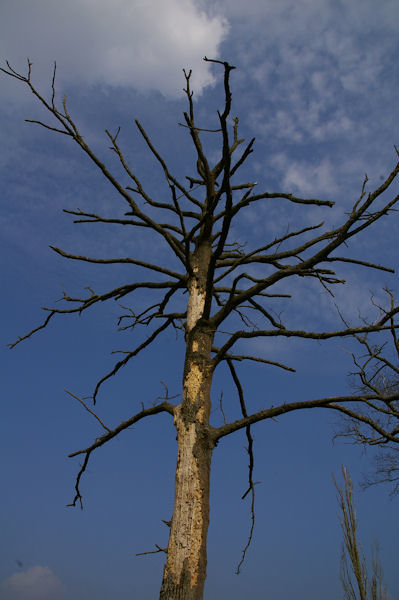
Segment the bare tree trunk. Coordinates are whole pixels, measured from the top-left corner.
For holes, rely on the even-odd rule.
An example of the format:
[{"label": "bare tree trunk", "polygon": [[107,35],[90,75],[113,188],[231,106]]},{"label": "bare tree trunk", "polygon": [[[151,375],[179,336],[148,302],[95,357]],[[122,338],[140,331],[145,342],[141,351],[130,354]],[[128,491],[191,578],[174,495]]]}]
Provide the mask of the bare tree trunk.
[{"label": "bare tree trunk", "polygon": [[175,410],[174,422],[177,432],[178,450],[175,483],[175,500],[166,561],[160,595],[160,600],[202,600],[204,584],[206,576],[206,544],[209,519],[209,486],[211,461],[214,444],[209,435],[210,395],[212,376],[211,350],[214,334],[205,323],[199,322],[203,314],[205,298],[206,275],[208,266],[209,248],[202,248],[194,257],[194,274],[189,283],[190,296],[188,306],[186,330],[186,354],[183,378],[183,396],[181,405]]}]

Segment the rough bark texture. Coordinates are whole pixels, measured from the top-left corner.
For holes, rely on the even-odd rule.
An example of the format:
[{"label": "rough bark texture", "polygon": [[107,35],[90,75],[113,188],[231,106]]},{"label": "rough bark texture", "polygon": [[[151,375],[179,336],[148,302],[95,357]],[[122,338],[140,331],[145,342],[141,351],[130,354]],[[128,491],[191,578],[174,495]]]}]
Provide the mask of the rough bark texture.
[{"label": "rough bark texture", "polygon": [[210,247],[202,247],[195,252],[192,258],[193,273],[188,285],[190,295],[189,300],[186,327],[186,354],[183,378],[183,396],[181,405],[175,409],[174,423],[177,431],[178,450],[175,483],[175,501],[170,533],[167,558],[159,600],[202,600],[206,571],[206,543],[209,520],[209,487],[210,471],[213,443],[209,436],[210,392],[212,379],[211,349],[213,340],[213,333],[205,323],[201,323],[205,302],[206,275],[210,256]]}]

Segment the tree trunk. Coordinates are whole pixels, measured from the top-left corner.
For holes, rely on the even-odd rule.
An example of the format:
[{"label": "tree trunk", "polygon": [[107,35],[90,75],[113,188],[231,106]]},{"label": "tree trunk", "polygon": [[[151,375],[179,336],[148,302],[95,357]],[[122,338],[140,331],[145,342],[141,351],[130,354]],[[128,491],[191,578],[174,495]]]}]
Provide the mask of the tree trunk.
[{"label": "tree trunk", "polygon": [[174,422],[177,432],[178,450],[175,483],[175,500],[166,561],[160,595],[160,600],[202,600],[206,571],[206,544],[209,519],[209,486],[212,452],[214,444],[209,435],[210,393],[212,378],[211,351],[214,336],[205,323],[200,322],[204,306],[207,264],[206,258],[207,252],[198,251],[197,257],[203,259],[198,268],[193,268],[195,276],[189,283],[190,298],[188,304],[186,331],[186,353],[183,380],[183,391],[182,402],[175,412]]}]

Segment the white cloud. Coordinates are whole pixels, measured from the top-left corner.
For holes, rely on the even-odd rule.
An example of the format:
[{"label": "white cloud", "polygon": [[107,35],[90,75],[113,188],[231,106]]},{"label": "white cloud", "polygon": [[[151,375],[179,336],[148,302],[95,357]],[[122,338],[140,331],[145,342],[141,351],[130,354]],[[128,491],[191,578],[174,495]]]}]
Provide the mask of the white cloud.
[{"label": "white cloud", "polygon": [[193,0],[71,0],[67,3],[60,0],[6,0],[2,2],[0,25],[0,55],[2,60],[7,59],[20,70],[25,68],[27,56],[35,65],[35,81],[47,82],[52,63],[56,60],[59,67],[59,82],[66,82],[133,87],[140,91],[157,90],[169,97],[180,95],[182,86],[181,68],[193,68],[192,82],[197,94],[214,81],[208,64],[202,61],[203,56],[217,57],[220,44],[227,34],[228,22],[220,16],[207,13]]},{"label": "white cloud", "polygon": [[289,189],[306,197],[312,194],[317,194],[330,195],[338,189],[334,177],[333,168],[329,160],[325,159],[320,162],[314,163],[307,162],[291,161],[287,167],[284,175],[283,182],[284,189]]},{"label": "white cloud", "polygon": [[61,600],[64,598],[63,589],[63,585],[56,575],[52,571],[49,567],[45,566],[36,565],[23,572],[19,572],[15,573],[5,580],[0,583],[0,592],[2,600]]}]

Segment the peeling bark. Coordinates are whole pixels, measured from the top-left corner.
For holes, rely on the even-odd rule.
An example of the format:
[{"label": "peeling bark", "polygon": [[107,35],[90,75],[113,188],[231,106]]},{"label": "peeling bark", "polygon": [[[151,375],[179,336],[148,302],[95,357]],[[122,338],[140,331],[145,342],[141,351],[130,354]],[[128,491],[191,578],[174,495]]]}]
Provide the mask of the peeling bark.
[{"label": "peeling bark", "polygon": [[186,354],[183,378],[183,396],[181,405],[175,409],[174,423],[177,431],[178,450],[175,483],[175,501],[170,533],[167,558],[159,600],[202,600],[206,571],[206,544],[209,519],[209,490],[211,461],[214,444],[209,435],[210,393],[212,378],[211,349],[213,341],[213,333],[205,323],[201,323],[205,302],[206,273],[209,264],[210,248],[199,248],[193,256],[193,276],[188,283],[189,297],[186,328]]},{"label": "peeling bark", "polygon": [[206,574],[206,543],[209,520],[209,483],[212,447],[206,434],[198,423],[194,422],[187,424],[179,413],[174,420],[178,431],[178,452],[175,485],[175,504],[169,540],[168,553],[160,596],[160,600],[203,600],[203,590]]}]

